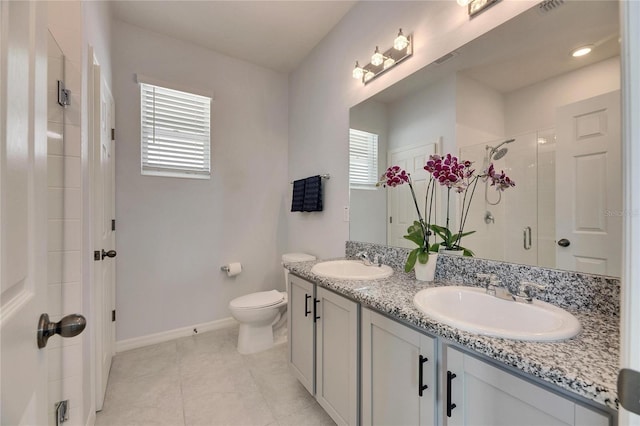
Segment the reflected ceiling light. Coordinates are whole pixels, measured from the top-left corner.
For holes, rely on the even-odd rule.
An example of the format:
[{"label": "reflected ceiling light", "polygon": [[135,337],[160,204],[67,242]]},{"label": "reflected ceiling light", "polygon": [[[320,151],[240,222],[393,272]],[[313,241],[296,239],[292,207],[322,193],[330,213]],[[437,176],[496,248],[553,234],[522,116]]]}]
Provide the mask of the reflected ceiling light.
[{"label": "reflected ceiling light", "polygon": [[377,45],[371,59],[366,65],[360,66],[358,61],[355,62],[355,66],[352,71],[352,77],[357,80],[361,80],[365,84],[376,77],[397,65],[404,60],[412,55],[412,35],[404,35],[402,29],[399,29],[398,35],[393,41],[393,46],[386,50],[382,51]]},{"label": "reflected ceiling light", "polygon": [[371,58],[371,64],[375,66],[379,66],[383,64],[384,60],[384,56],[379,52],[379,50],[378,46],[376,46],[375,51]]},{"label": "reflected ceiling light", "polygon": [[398,50],[402,50],[406,48],[409,44],[409,40],[407,38],[403,33],[401,28],[400,27],[398,35],[394,41],[394,49]]},{"label": "reflected ceiling light", "polygon": [[572,54],[573,57],[580,57],[588,54],[592,51],[593,47],[592,45],[587,45],[578,48],[573,51]]}]

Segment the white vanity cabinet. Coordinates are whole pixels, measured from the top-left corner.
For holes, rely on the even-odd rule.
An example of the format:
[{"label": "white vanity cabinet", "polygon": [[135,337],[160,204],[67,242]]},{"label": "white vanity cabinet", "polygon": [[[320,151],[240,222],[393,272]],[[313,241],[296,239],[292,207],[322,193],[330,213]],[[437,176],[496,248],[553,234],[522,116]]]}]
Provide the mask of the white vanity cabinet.
[{"label": "white vanity cabinet", "polygon": [[313,313],[315,294],[315,285],[299,278],[289,275],[289,287],[287,313],[288,317],[288,328],[289,362],[292,372],[311,394],[315,395],[315,325]]},{"label": "white vanity cabinet", "polygon": [[366,308],[362,308],[362,349],[362,426],[375,425],[436,425],[436,374],[435,339],[430,337]]},{"label": "white vanity cabinet", "polygon": [[358,315],[359,305],[348,299],[297,277],[289,275],[289,363],[294,374],[338,425],[358,425],[359,378],[358,371]]},{"label": "white vanity cabinet", "polygon": [[611,425],[611,417],[606,413],[593,410],[507,372],[477,358],[452,347],[447,347],[446,352],[446,369],[443,373],[442,409],[444,422],[448,426],[471,425],[513,426],[524,425],[544,425],[607,426]]}]

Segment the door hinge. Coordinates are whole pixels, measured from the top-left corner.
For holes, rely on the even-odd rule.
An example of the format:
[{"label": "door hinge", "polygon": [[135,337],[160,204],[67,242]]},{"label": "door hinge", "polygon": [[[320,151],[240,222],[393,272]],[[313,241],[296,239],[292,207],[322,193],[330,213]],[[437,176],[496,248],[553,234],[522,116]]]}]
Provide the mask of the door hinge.
[{"label": "door hinge", "polygon": [[114,141],[115,141],[115,128],[112,128],[111,131],[111,140]]},{"label": "door hinge", "polygon": [[111,230],[114,231],[116,230],[116,220],[114,219],[112,219],[111,224]]},{"label": "door hinge", "polygon": [[112,322],[115,322],[116,320],[116,310],[112,310]]},{"label": "door hinge", "polygon": [[95,251],[94,252],[94,261],[98,261],[102,260],[101,253],[102,252],[97,250]]},{"label": "door hinge", "polygon": [[59,105],[65,108],[70,105],[70,98],[71,94],[70,90],[66,89],[63,81],[58,80],[57,82],[58,92],[58,97],[57,101]]},{"label": "door hinge", "polygon": [[389,219],[389,223],[392,224],[393,222],[392,223],[392,218],[390,215]]},{"label": "door hinge", "polygon": [[63,400],[65,401],[60,401],[55,404],[56,414],[56,425],[60,426],[59,425],[69,420],[69,400]]}]

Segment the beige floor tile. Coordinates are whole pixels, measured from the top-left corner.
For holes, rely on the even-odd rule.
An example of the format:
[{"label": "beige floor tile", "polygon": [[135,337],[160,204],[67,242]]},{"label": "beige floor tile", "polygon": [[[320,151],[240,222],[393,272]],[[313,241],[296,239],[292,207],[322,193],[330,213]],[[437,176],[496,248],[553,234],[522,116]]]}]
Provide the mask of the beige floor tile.
[{"label": "beige floor tile", "polygon": [[119,353],[113,359],[110,375],[110,380],[122,378],[129,379],[140,377],[147,375],[167,372],[172,370],[177,372],[177,355],[176,342],[173,341]]},{"label": "beige floor tile", "polygon": [[329,417],[289,370],[286,343],[257,354],[241,355],[236,350],[238,330],[237,326],[179,339],[161,344],[117,354],[114,358],[103,411],[97,414],[96,426],[172,425],[241,426],[314,425],[334,425]]},{"label": "beige floor tile", "polygon": [[185,415],[185,424],[191,426],[201,425],[206,426],[227,426],[231,425],[254,426],[265,426],[274,422],[274,417],[260,392],[244,392],[242,393],[212,393],[201,399],[185,399],[184,407]]},{"label": "beige floor tile", "polygon": [[263,371],[256,374],[252,369],[252,374],[267,403],[277,419],[281,419],[305,408],[315,403],[315,400],[298,380],[288,371],[281,371],[271,372]]},{"label": "beige floor tile", "polygon": [[334,426],[335,422],[331,418],[317,402],[314,402],[313,404],[284,418],[278,420],[279,426]]}]

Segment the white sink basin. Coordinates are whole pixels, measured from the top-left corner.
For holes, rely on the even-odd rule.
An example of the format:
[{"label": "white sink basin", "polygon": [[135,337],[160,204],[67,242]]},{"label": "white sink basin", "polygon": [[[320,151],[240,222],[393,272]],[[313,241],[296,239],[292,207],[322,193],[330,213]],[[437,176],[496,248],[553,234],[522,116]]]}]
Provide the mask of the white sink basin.
[{"label": "white sink basin", "polygon": [[356,280],[368,280],[386,278],[393,274],[392,268],[386,265],[378,266],[376,265],[368,266],[359,260],[335,260],[318,263],[312,267],[311,272],[317,275],[329,278]]},{"label": "white sink basin", "polygon": [[512,339],[532,341],[553,341],[571,338],[580,332],[581,326],[578,320],[570,313],[553,305],[541,301],[535,300],[530,304],[500,299],[494,296],[486,294],[484,289],[471,287],[450,286],[425,289],[417,293],[414,298],[414,304],[424,314],[450,326],[474,333]]}]

